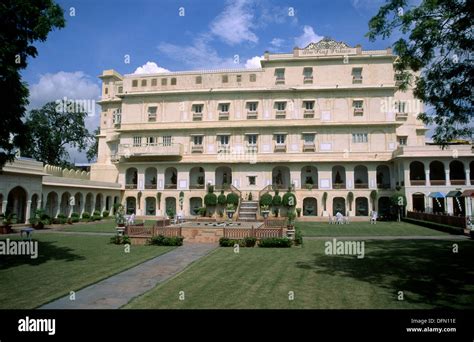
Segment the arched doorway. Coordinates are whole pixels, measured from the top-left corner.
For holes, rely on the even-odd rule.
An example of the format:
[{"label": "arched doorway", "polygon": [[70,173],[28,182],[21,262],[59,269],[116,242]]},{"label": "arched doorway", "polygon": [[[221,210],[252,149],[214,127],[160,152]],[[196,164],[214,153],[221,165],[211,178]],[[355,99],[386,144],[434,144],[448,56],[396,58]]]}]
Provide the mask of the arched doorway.
[{"label": "arched doorway", "polygon": [[136,168],[128,168],[126,171],[126,181],[125,188],[128,189],[137,189],[138,173]]},{"label": "arched doorway", "polygon": [[343,166],[337,165],[332,168],[332,185],[333,189],[345,189],[346,187],[346,178],[345,169]]},{"label": "arched doorway", "polygon": [[317,216],[317,199],[313,197],[305,197],[303,201],[303,216]]},{"label": "arched doorway", "polygon": [[290,171],[288,167],[282,166],[278,166],[273,168],[272,173],[272,181],[273,189],[288,189],[290,186]]},{"label": "arched doorway", "polygon": [[38,208],[39,201],[39,197],[38,194],[33,194],[32,199],[31,197],[30,213],[30,217],[34,217],[35,215],[35,213]]},{"label": "arched doorway", "polygon": [[459,160],[455,160],[450,163],[450,179],[451,185],[465,185],[465,181],[466,177],[464,168],[464,164],[460,161]]},{"label": "arched doorway", "polygon": [[24,188],[17,186],[9,192],[7,200],[8,200],[7,205],[6,214],[16,214],[16,223],[24,223],[26,220],[26,208],[27,194]]},{"label": "arched doorway", "polygon": [[96,199],[94,211],[98,211],[102,216],[102,209],[104,204],[103,201],[104,201],[103,196],[101,193],[99,193],[96,195]]},{"label": "arched doorway", "polygon": [[342,215],[346,215],[346,209],[345,202],[345,198],[341,197],[335,197],[333,200],[333,216],[335,216],[339,211]]},{"label": "arched doorway", "polygon": [[145,189],[157,189],[157,169],[153,167],[150,167],[145,170]]},{"label": "arched doorway", "polygon": [[70,206],[70,198],[71,196],[69,192],[64,192],[61,197],[60,208],[60,214],[65,216],[67,217],[69,216]]},{"label": "arched doorway", "polygon": [[424,212],[425,210],[425,195],[421,193],[416,193],[412,195],[412,203],[413,211],[418,212]]},{"label": "arched doorway", "polygon": [[165,202],[166,214],[170,217],[174,217],[176,214],[176,198],[174,197],[166,197]]},{"label": "arched doorway", "polygon": [[301,188],[310,190],[311,189],[317,189],[318,187],[318,171],[316,167],[310,166],[306,166],[301,169]]},{"label": "arched doorway", "polygon": [[53,192],[48,193],[46,201],[45,209],[45,213],[52,218],[55,218],[57,214],[59,204],[59,200],[58,195],[56,192],[52,191]]},{"label": "arched doorway", "polygon": [[92,193],[88,193],[86,196],[85,207],[85,212],[90,213],[88,214],[92,215],[93,208],[92,205],[93,199],[93,195]]},{"label": "arched doorway", "polygon": [[356,216],[368,216],[369,212],[368,199],[365,197],[357,197],[355,201],[355,208]]},{"label": "arched doorway", "polygon": [[156,215],[156,198],[154,197],[146,197],[145,200],[146,215],[148,215],[152,216]]},{"label": "arched doorway", "polygon": [[126,213],[129,214],[135,213],[136,215],[136,198],[134,197],[127,197],[126,200]]},{"label": "arched doorway", "polygon": [[378,165],[376,171],[377,184],[377,188],[382,189],[388,189],[391,187],[390,182],[390,170],[388,166],[386,165]]},{"label": "arched doorway", "polygon": [[190,189],[204,189],[205,185],[205,176],[204,169],[201,167],[194,167],[190,170],[189,174],[190,184]]},{"label": "arched doorway", "polygon": [[445,185],[445,170],[444,165],[442,162],[438,161],[434,161],[430,163],[430,184],[433,185]]},{"label": "arched doorway", "polygon": [[359,165],[354,168],[354,188],[357,189],[366,189],[369,187],[368,180],[368,171],[367,167],[362,165]]},{"label": "arched doorway", "polygon": [[216,190],[227,190],[229,189],[231,184],[232,184],[232,169],[229,167],[225,166],[221,166],[215,169],[215,182],[216,180],[215,186]]},{"label": "arched doorway", "polygon": [[424,164],[418,161],[414,161],[410,163],[410,184],[413,186],[421,185],[425,185],[425,177]]},{"label": "arched doorway", "polygon": [[177,169],[173,167],[170,167],[165,170],[165,189],[177,189]]},{"label": "arched doorway", "polygon": [[378,200],[378,214],[379,218],[383,219],[384,217],[385,219],[389,218],[390,214],[390,206],[391,208],[390,198],[385,196],[384,197],[380,197]]},{"label": "arched doorway", "polygon": [[199,210],[203,205],[203,201],[201,197],[194,197],[190,198],[190,211],[191,215],[197,215],[199,214]]}]

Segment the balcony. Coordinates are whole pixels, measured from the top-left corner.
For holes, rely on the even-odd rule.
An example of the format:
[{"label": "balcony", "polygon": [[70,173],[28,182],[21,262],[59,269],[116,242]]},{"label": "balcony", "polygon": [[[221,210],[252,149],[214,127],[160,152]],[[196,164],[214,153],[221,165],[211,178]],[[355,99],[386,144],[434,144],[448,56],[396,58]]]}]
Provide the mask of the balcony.
[{"label": "balcony", "polygon": [[193,121],[202,121],[203,116],[202,113],[200,113],[194,112],[193,115]]},{"label": "balcony", "polygon": [[170,143],[172,144],[160,144],[146,144],[142,145],[124,144],[120,144],[118,150],[118,156],[123,157],[127,159],[142,159],[146,158],[151,159],[161,159],[176,158],[182,157],[183,153],[183,146],[180,144]]},{"label": "balcony", "polygon": [[148,122],[156,122],[157,116],[155,115],[148,115]]},{"label": "balcony", "polygon": [[145,184],[145,189],[157,189],[157,185],[155,184]]},{"label": "balcony", "polygon": [[205,187],[205,185],[203,184],[190,184],[189,188],[192,189],[204,189]]},{"label": "balcony", "polygon": [[304,84],[312,84],[313,82],[313,76],[304,76]]},{"label": "balcony", "polygon": [[354,108],[354,115],[357,116],[362,116],[364,112],[363,108]]},{"label": "balcony", "polygon": [[218,152],[216,153],[221,154],[229,154],[230,152],[230,146],[227,144],[219,144],[218,147]]},{"label": "balcony", "polygon": [[257,119],[258,117],[258,112],[256,111],[248,111],[247,114],[247,119]]},{"label": "balcony", "polygon": [[362,84],[362,80],[363,80],[362,76],[353,76],[353,78],[352,83],[355,84]]},{"label": "balcony", "polygon": [[398,112],[400,113],[396,113],[396,120],[407,120],[408,116],[408,114],[406,113],[402,113]]},{"label": "balcony", "polygon": [[315,143],[313,142],[305,142],[303,145],[303,152],[315,152]]},{"label": "balcony", "polygon": [[451,185],[465,185],[465,180],[450,180]]},{"label": "balcony", "polygon": [[248,144],[246,147],[246,153],[250,154],[254,154],[258,153],[258,150],[257,145],[253,144]]},{"label": "balcony", "polygon": [[229,120],[229,112],[219,112],[219,120]]},{"label": "balcony", "polygon": [[314,118],[315,111],[313,110],[315,109],[305,109],[304,112],[304,118]]},{"label": "balcony", "polygon": [[426,182],[425,180],[410,180],[411,187],[412,186],[424,186]]},{"label": "balcony", "polygon": [[430,185],[435,186],[446,185],[446,181],[444,180],[430,180]]},{"label": "balcony", "polygon": [[285,84],[285,78],[283,77],[276,77],[275,85],[276,84]]},{"label": "balcony", "polygon": [[191,148],[191,153],[203,153],[203,145],[193,145]]},{"label": "balcony", "polygon": [[357,189],[368,189],[368,184],[366,183],[355,183],[354,188]]},{"label": "balcony", "polygon": [[377,186],[378,189],[390,189],[391,187],[392,186],[388,183],[382,184],[384,183],[378,183]]},{"label": "balcony", "polygon": [[170,184],[165,184],[165,189],[177,189],[177,184],[169,183]]},{"label": "balcony", "polygon": [[286,144],[275,144],[274,148],[274,152],[286,152]]},{"label": "balcony", "polygon": [[285,119],[286,117],[286,110],[277,110],[276,113],[276,119]]},{"label": "balcony", "polygon": [[334,183],[333,185],[333,189],[346,189],[346,184],[344,183]]},{"label": "balcony", "polygon": [[137,184],[135,183],[130,183],[132,184],[127,184],[125,185],[125,189],[137,189]]}]

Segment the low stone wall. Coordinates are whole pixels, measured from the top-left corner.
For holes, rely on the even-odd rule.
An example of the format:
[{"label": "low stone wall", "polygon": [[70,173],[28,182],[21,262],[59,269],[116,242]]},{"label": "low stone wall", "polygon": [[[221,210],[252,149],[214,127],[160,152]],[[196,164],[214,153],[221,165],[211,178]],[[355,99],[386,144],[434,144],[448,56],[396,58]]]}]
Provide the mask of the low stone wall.
[{"label": "low stone wall", "polygon": [[418,220],[433,222],[438,224],[442,224],[450,226],[462,228],[466,228],[466,216],[459,216],[441,215],[425,213],[408,211],[406,217]]}]

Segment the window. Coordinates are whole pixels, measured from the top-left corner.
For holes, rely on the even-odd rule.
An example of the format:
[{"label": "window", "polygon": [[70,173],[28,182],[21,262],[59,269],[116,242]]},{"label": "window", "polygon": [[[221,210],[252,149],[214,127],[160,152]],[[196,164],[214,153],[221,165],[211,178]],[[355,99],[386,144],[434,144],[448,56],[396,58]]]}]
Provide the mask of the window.
[{"label": "window", "polygon": [[198,84],[202,84],[202,76],[196,76],[195,83]]},{"label": "window", "polygon": [[366,133],[353,133],[352,136],[352,142],[355,143],[367,143],[368,141],[368,134]]},{"label": "window", "polygon": [[114,111],[112,116],[113,120],[113,124],[116,125],[120,125],[121,121],[121,109],[116,109],[118,110]]},{"label": "window", "polygon": [[248,184],[251,185],[256,185],[256,176],[248,176]]},{"label": "window", "polygon": [[151,145],[153,146],[157,144],[157,138],[155,137],[146,137],[146,145]]},{"label": "window", "polygon": [[161,84],[162,86],[166,86],[167,84],[167,79],[166,78],[162,78],[161,80]]},{"label": "window", "polygon": [[203,141],[203,136],[193,136],[193,144],[196,145],[202,145]]},{"label": "window", "polygon": [[177,83],[177,79],[175,78],[171,78],[171,80],[170,84],[172,85],[176,85]]},{"label": "window", "polygon": [[248,111],[251,112],[256,112],[257,110],[258,102],[248,102],[247,105]]},{"label": "window", "polygon": [[136,146],[141,146],[141,137],[139,136],[134,136],[133,139],[133,146],[138,147]]},{"label": "window", "polygon": [[248,144],[251,145],[256,145],[257,143],[257,135],[253,134],[251,135],[247,135]]},{"label": "window", "polygon": [[305,67],[303,70],[304,82],[307,83],[312,83],[313,79],[313,68],[311,67]]},{"label": "window", "polygon": [[170,136],[163,136],[162,139],[163,146],[171,146],[172,142],[172,137]]},{"label": "window", "polygon": [[256,74],[250,74],[249,77],[250,82],[256,82]]},{"label": "window", "polygon": [[219,138],[219,144],[222,145],[228,145],[229,143],[229,135],[221,135],[217,138]]},{"label": "window", "polygon": [[314,143],[315,138],[315,134],[311,133],[305,133],[304,135],[303,133],[303,138],[304,144],[309,145],[313,145]]},{"label": "window", "polygon": [[228,83],[228,75],[222,75],[222,83]]},{"label": "window", "polygon": [[242,75],[236,75],[236,80],[239,84],[242,80]]},{"label": "window", "polygon": [[222,103],[218,106],[220,106],[220,112],[225,112],[225,113],[229,112],[229,104],[227,103]]},{"label": "window", "polygon": [[313,111],[314,109],[314,101],[303,101],[303,105],[305,110],[308,111]]},{"label": "window", "polygon": [[123,86],[119,86],[118,89],[118,93],[123,93]]},{"label": "window", "polygon": [[108,93],[108,87],[105,87],[104,92],[107,96]]},{"label": "window", "polygon": [[275,69],[276,83],[284,83],[285,77],[285,69],[283,68],[277,68],[279,69]]},{"label": "window", "polygon": [[353,101],[354,115],[363,115],[363,101],[361,100],[355,100]]},{"label": "window", "polygon": [[142,80],[141,83],[142,88],[143,87],[147,86],[147,80]]},{"label": "window", "polygon": [[362,68],[353,68],[352,70],[353,82],[354,84],[358,83],[362,83]]},{"label": "window", "polygon": [[275,136],[276,144],[281,145],[285,144],[286,135],[284,134],[276,134]]},{"label": "window", "polygon": [[201,104],[194,104],[193,107],[193,112],[196,113],[202,113],[203,105]]},{"label": "window", "polygon": [[286,106],[286,102],[276,102],[276,107],[277,111],[285,111]]},{"label": "window", "polygon": [[151,107],[148,107],[148,122],[156,122],[157,114],[157,107],[155,106]]},{"label": "window", "polygon": [[405,114],[406,112],[406,102],[402,101],[398,101],[396,102],[395,103],[395,109],[397,113],[401,113]]},{"label": "window", "polygon": [[157,79],[155,78],[151,80],[151,86],[157,86]]},{"label": "window", "polygon": [[138,80],[132,80],[132,87],[138,87]]},{"label": "window", "polygon": [[407,136],[399,136],[398,139],[398,144],[401,146],[406,146],[407,144]]}]

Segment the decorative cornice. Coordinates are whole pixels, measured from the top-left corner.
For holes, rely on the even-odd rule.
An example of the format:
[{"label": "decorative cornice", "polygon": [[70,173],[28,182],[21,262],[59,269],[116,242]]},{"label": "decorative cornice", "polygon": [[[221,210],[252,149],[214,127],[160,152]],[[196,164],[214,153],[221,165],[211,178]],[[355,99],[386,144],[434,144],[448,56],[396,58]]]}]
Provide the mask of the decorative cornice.
[{"label": "decorative cornice", "polygon": [[352,47],[342,41],[338,42],[328,37],[324,37],[323,39],[318,42],[313,42],[307,45],[304,49],[307,50],[312,50],[331,49],[345,49],[350,48]]}]

